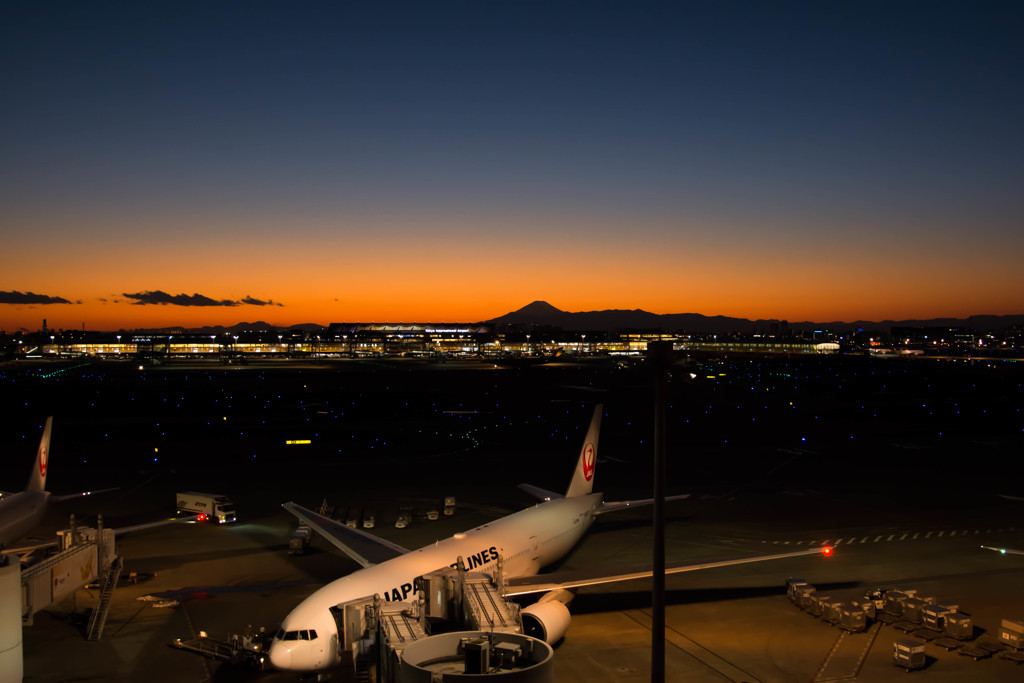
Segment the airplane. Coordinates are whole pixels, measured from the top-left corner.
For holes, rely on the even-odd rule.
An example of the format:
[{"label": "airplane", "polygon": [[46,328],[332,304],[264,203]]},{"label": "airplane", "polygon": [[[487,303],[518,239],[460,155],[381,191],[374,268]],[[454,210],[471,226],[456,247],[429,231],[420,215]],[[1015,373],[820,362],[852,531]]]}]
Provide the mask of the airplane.
[{"label": "airplane", "polygon": [[49,468],[49,457],[52,416],[47,419],[27,486],[24,491],[0,494],[0,549],[8,549],[10,543],[26,536],[44,518],[50,502],[58,502],[102,492],[101,491],[55,496],[46,490],[46,480]]},{"label": "airplane", "polygon": [[[287,614],[272,642],[269,653],[271,663],[276,669],[310,672],[326,669],[341,662],[338,629],[330,607],[376,594],[386,601],[401,601],[413,594],[414,578],[457,564],[461,557],[470,571],[494,571],[501,557],[507,597],[546,593],[538,602],[520,611],[527,633],[556,644],[570,625],[569,603],[573,588],[652,576],[651,566],[538,575],[539,570],[565,556],[577,543],[598,515],[653,503],[653,499],[604,503],[602,493],[592,493],[602,407],[597,405],[565,495],[525,484],[519,487],[541,500],[539,504],[414,551],[359,530],[353,529],[290,502],[282,506],[364,567],[321,587]],[[820,547],[793,552],[667,564],[666,574],[814,554],[831,555],[831,547]],[[666,501],[686,498],[689,494],[667,497]]]}]

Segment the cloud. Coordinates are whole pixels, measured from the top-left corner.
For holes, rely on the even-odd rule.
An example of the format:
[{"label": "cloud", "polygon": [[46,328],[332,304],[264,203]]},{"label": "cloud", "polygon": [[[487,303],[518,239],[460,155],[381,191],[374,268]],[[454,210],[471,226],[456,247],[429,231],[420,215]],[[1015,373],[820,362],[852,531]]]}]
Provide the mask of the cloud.
[{"label": "cloud", "polygon": [[254,298],[250,296],[247,296],[241,299],[240,303],[244,304],[260,306],[274,306],[283,307],[283,304],[270,300],[264,301]]},{"label": "cloud", "polygon": [[61,297],[56,297],[28,292],[22,293],[18,291],[0,291],[0,304],[69,304],[73,302]]},{"label": "cloud", "polygon": [[123,293],[122,296],[133,301],[133,305],[168,305],[202,307],[214,307],[218,306],[231,307],[243,305],[270,306],[277,306],[281,307],[284,305],[270,300],[265,301],[248,296],[238,301],[227,299],[218,300],[196,293],[190,295],[182,294],[172,295],[160,290],[133,293]]},{"label": "cloud", "polygon": [[229,300],[215,300],[197,293],[190,296],[185,294],[171,295],[160,290],[135,293],[125,293],[121,295],[134,301],[134,305],[167,305],[207,307],[212,306],[238,306],[240,302]]}]

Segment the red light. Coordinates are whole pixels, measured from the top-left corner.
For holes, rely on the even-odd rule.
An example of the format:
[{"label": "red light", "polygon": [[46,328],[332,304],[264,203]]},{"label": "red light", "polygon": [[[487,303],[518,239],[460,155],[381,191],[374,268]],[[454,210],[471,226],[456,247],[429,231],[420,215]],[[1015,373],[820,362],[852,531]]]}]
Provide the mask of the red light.
[{"label": "red light", "polygon": [[205,513],[200,513],[198,516],[198,521],[203,522],[201,521],[206,521],[207,517]]},{"label": "red light", "polygon": [[833,552],[834,548],[830,546],[827,546],[823,547],[822,552],[825,556],[830,556]]}]

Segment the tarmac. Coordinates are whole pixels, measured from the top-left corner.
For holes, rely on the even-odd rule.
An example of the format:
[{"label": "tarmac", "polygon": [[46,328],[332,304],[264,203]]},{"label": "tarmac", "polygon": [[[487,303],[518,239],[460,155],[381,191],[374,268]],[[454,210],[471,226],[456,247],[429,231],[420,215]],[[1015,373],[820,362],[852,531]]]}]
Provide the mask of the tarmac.
[{"label": "tarmac", "polygon": [[[974,618],[977,631],[995,632],[1001,619],[1024,616],[1024,558],[981,550],[980,544],[1024,547],[1024,535],[1014,528],[984,525],[986,515],[1014,510],[1009,500],[960,518],[966,525],[928,515],[929,524],[874,524],[892,513],[882,505],[864,513],[865,526],[800,528],[796,524],[812,513],[816,523],[829,523],[824,514],[833,502],[799,495],[766,494],[715,501],[697,500],[671,504],[667,534],[669,559],[777,552],[829,542],[837,549],[831,557],[808,556],[669,576],[666,618],[666,681],[902,681],[905,673],[891,663],[892,642],[907,636],[890,625],[850,636],[798,609],[785,596],[784,583],[789,576],[800,576],[834,597],[857,597],[873,587],[905,587],[956,602]],[[298,681],[296,674],[252,671],[170,648],[173,639],[194,637],[201,632],[225,640],[248,629],[274,631],[289,609],[328,581],[358,567],[335,552],[313,550],[308,555],[288,556],[286,539],[296,522],[279,507],[252,505],[252,518],[240,503],[238,525],[178,524],[123,537],[117,542],[129,570],[154,578],[119,586],[102,641],[86,642],[70,614],[95,604],[97,592],[85,589],[40,615],[24,631],[25,682],[94,681]],[[571,606],[574,618],[566,636],[556,649],[556,681],[650,681],[651,618],[649,581],[632,581],[582,589]],[[629,564],[649,559],[652,530],[643,511],[632,510],[600,520],[560,567]],[[411,549],[510,512],[515,496],[478,505],[461,490],[456,516],[433,521],[418,519],[406,530],[393,529],[389,519],[399,503],[425,508],[432,499],[375,500],[380,535]],[[1022,671],[1012,662],[995,659],[975,661],[929,644],[926,670],[917,675],[931,681],[1017,681]],[[178,606],[158,607],[143,595],[177,600]],[[757,512],[775,502],[772,518]]]},{"label": "tarmac", "polygon": [[[292,557],[286,547],[297,521],[279,506],[290,499],[315,509],[326,495],[342,514],[349,506],[375,510],[378,534],[411,550],[534,504],[515,484],[524,481],[555,490],[564,486],[594,403],[605,402],[605,414],[595,485],[610,501],[650,496],[650,377],[609,363],[500,369],[489,363],[427,364],[388,360],[330,365],[276,363],[243,367],[163,366],[141,370],[129,363],[0,366],[0,409],[13,427],[0,435],[0,450],[12,457],[5,489],[14,490],[25,480],[13,457],[21,453],[26,470],[46,415],[55,415],[50,489],[59,494],[120,484],[121,490],[55,506],[34,535],[46,540],[74,514],[91,526],[100,512],[111,529],[169,517],[178,490],[212,490],[230,494],[237,504],[239,524],[180,524],[117,537],[126,570],[141,578],[118,587],[101,642],[85,641],[81,615],[97,601],[96,591],[83,589],[37,616],[23,632],[25,682],[298,681],[302,677],[217,663],[169,646],[202,633],[224,640],[248,630],[274,632],[289,610],[324,584],[359,567],[336,552],[319,549]],[[682,370],[670,384],[669,492],[695,495],[668,506],[667,558],[675,560],[782,552],[810,546],[835,545],[833,556],[810,556],[673,575],[667,579],[666,681],[904,681],[905,672],[891,663],[892,642],[907,636],[890,625],[850,636],[793,606],[784,595],[787,577],[799,576],[835,598],[854,598],[874,588],[909,588],[953,602],[972,615],[978,636],[992,636],[1003,618],[1024,619],[1024,557],[981,550],[982,545],[1024,549],[1024,502],[1000,498],[997,493],[1021,494],[1019,456],[1024,443],[1019,368],[1012,364],[881,362],[865,359],[820,359],[710,362]],[[582,588],[571,605],[572,622],[554,657],[558,682],[650,681],[651,606],[649,580]],[[648,562],[653,552],[648,510],[629,510],[602,516],[558,569]],[[976,661],[929,643],[926,668],[914,676],[931,681],[1017,681],[1024,670],[998,657]],[[391,526],[402,504],[423,512],[453,494],[457,513],[432,522],[419,515],[406,530]],[[285,445],[289,439],[313,439],[309,446]]]}]

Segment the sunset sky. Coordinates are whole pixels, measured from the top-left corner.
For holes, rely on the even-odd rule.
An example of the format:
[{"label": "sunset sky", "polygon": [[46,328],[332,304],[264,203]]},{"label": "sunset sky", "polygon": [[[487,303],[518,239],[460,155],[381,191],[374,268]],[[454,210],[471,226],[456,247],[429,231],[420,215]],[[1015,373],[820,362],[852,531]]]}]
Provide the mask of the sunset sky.
[{"label": "sunset sky", "polygon": [[35,2],[6,7],[0,27],[3,97],[0,119],[0,328],[112,329],[264,320],[277,325],[347,321],[477,321],[496,317],[539,299],[567,311],[638,307],[653,312],[827,321],[1024,313],[1024,4],[1017,2],[721,2],[698,3],[589,2]]}]

